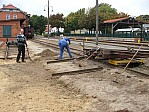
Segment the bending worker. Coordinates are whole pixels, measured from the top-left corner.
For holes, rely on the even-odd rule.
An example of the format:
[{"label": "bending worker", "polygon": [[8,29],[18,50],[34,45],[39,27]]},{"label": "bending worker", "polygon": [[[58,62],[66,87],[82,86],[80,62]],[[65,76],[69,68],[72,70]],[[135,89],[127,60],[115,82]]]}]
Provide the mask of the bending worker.
[{"label": "bending worker", "polygon": [[17,43],[18,47],[18,53],[16,61],[18,63],[20,63],[19,59],[20,61],[21,52],[22,54],[22,62],[26,62],[24,61],[25,57],[25,44],[27,47],[26,38],[23,34],[23,33],[24,32],[22,28],[20,32],[17,36],[17,40],[18,44]]},{"label": "bending worker", "polygon": [[64,50],[64,48],[66,48],[68,53],[71,59],[72,57],[72,55],[70,51],[68,43],[71,44],[70,41],[70,39],[68,38],[63,38],[63,36],[59,42],[60,52],[60,57],[58,58],[62,59]]}]

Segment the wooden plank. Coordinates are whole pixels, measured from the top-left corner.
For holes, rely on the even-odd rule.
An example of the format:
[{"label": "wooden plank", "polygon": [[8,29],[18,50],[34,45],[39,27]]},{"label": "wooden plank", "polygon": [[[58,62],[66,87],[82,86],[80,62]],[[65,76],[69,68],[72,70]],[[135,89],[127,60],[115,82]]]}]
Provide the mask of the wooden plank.
[{"label": "wooden plank", "polygon": [[65,62],[76,59],[83,59],[85,57],[83,56],[84,57],[71,58],[64,59],[60,60],[55,60],[47,61],[47,64],[54,63]]},{"label": "wooden plank", "polygon": [[92,68],[79,70],[71,71],[65,72],[53,73],[52,76],[57,76],[68,75],[81,74],[86,73],[95,72],[103,69],[103,67],[95,67],[97,68]]}]

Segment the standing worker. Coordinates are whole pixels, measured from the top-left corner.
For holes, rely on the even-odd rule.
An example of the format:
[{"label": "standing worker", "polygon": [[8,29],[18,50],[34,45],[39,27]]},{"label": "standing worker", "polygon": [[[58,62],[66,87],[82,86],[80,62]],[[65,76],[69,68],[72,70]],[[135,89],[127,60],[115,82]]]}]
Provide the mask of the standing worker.
[{"label": "standing worker", "polygon": [[23,34],[24,30],[22,28],[20,32],[17,36],[18,48],[18,53],[16,61],[18,63],[20,63],[19,59],[20,61],[21,52],[22,54],[22,62],[26,62],[24,61],[25,57],[25,44],[27,47],[26,38]]},{"label": "standing worker", "polygon": [[60,52],[60,57],[58,58],[62,59],[64,50],[64,48],[66,48],[68,53],[71,59],[72,57],[72,55],[70,51],[68,43],[71,44],[70,41],[70,39],[68,38],[64,38],[62,36],[59,42]]}]

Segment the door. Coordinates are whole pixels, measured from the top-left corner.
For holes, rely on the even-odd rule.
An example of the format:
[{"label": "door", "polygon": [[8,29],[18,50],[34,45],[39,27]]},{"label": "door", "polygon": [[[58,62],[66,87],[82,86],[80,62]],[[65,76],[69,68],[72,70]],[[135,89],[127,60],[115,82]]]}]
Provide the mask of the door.
[{"label": "door", "polygon": [[3,37],[11,37],[11,26],[7,25],[3,26]]}]

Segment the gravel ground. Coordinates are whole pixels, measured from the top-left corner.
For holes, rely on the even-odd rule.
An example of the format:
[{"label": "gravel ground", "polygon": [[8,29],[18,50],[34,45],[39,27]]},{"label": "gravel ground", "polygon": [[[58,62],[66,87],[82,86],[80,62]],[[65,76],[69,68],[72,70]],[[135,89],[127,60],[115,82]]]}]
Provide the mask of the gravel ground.
[{"label": "gravel ground", "polygon": [[[141,76],[130,72],[124,72],[120,69],[114,68],[110,68],[100,62],[96,62],[88,61],[83,64],[83,68],[78,66],[80,61],[76,60],[73,64],[71,61],[62,63],[46,64],[47,60],[52,60],[58,57],[58,51],[54,51],[43,46],[28,41],[28,46],[31,52],[31,57],[35,63],[31,62],[28,58],[26,61],[28,62],[19,64],[15,62],[15,59],[11,60],[1,60],[0,67],[0,112],[149,112],[149,78],[145,76]],[[103,70],[96,72],[87,73],[81,74],[67,75],[67,74],[60,77],[51,77],[52,73],[83,69],[86,68],[97,67],[99,66],[103,66]],[[118,83],[112,82],[120,75]],[[68,56],[68,54],[64,52],[64,58]]]}]

